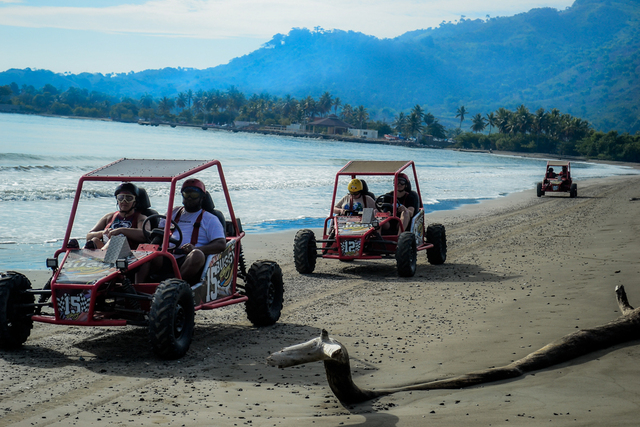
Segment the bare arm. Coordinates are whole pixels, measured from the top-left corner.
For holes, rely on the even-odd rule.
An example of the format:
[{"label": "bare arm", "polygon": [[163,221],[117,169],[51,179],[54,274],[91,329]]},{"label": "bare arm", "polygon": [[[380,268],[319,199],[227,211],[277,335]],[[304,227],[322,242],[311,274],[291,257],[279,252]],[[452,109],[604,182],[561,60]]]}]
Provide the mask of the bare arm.
[{"label": "bare arm", "polygon": [[[196,248],[205,254],[205,256],[222,252],[226,247],[226,238],[218,238],[205,245]],[[180,248],[184,254],[188,254],[196,249],[190,242],[181,246]]]},{"label": "bare arm", "polygon": [[207,244],[197,248],[200,250],[206,255],[215,254],[222,252],[226,247],[226,238],[218,238]]},{"label": "bare arm", "polygon": [[109,220],[113,216],[113,212],[107,214],[102,217],[90,231],[86,236],[86,240],[89,241],[95,237],[102,238],[104,231]]}]

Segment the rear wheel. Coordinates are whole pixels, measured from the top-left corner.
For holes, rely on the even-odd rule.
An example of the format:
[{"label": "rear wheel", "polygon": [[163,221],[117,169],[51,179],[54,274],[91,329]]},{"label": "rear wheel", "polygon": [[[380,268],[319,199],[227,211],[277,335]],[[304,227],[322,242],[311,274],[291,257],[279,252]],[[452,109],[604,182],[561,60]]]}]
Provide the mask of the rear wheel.
[{"label": "rear wheel", "polygon": [[537,197],[541,197],[544,194],[542,190],[542,183],[540,182],[538,183],[537,184]]},{"label": "rear wheel", "polygon": [[313,272],[315,268],[317,255],[317,244],[313,231],[308,229],[298,230],[294,240],[294,262],[297,271],[302,274],[308,274]]},{"label": "rear wheel", "polygon": [[573,198],[577,197],[577,184],[572,184],[570,188],[570,197]]},{"label": "rear wheel", "polygon": [[31,316],[34,312],[34,307],[28,305],[34,303],[34,296],[26,291],[31,288],[31,284],[28,278],[22,274],[11,271],[5,273],[0,273],[0,348],[5,349],[12,349],[19,348],[28,338],[33,325]]},{"label": "rear wheel", "polygon": [[179,279],[169,279],[160,283],[153,297],[149,313],[149,336],[153,351],[159,357],[163,359],[176,359],[185,355],[191,344],[194,328],[194,321],[195,311],[192,290],[187,282]]},{"label": "rear wheel", "polygon": [[440,224],[433,224],[428,226],[426,235],[427,239],[427,242],[433,244],[433,248],[427,249],[427,255],[429,263],[436,265],[442,264],[445,262],[447,254],[447,248],[446,233],[444,225]]},{"label": "rear wheel", "polygon": [[268,326],[274,324],[279,319],[283,304],[283,295],[284,291],[283,284],[282,272],[278,264],[272,261],[258,261],[253,263],[248,273],[248,279],[245,288],[246,295],[248,299],[245,306],[248,319],[256,326]]},{"label": "rear wheel", "polygon": [[415,276],[417,259],[417,248],[414,233],[406,231],[399,235],[395,256],[397,265],[398,275],[402,277],[410,277]]}]

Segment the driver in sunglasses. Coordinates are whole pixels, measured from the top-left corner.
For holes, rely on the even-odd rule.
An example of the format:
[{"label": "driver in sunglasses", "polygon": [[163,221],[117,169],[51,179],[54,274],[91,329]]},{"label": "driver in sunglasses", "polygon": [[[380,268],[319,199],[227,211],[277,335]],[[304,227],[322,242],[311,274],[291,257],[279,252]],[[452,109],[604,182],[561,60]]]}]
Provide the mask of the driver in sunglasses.
[{"label": "driver in sunglasses", "polygon": [[138,189],[133,183],[128,182],[119,185],[115,190],[114,194],[116,201],[117,211],[109,213],[103,216],[87,235],[85,248],[90,249],[99,249],[104,248],[111,236],[122,234],[126,236],[130,247],[134,248],[145,240],[142,230],[142,225],[147,217],[136,210],[136,200],[139,194]]},{"label": "driver in sunglasses", "polygon": [[[187,179],[183,184],[181,189],[182,201],[183,206],[174,207],[172,218],[178,225],[183,235],[183,243],[174,255],[179,266],[182,278],[190,283],[197,283],[199,279],[206,260],[207,255],[219,253],[226,248],[226,240],[223,226],[215,215],[203,209],[202,206],[206,191],[204,183],[197,179]],[[159,227],[164,227],[164,220],[160,220]],[[177,231],[172,237],[179,238]]]}]

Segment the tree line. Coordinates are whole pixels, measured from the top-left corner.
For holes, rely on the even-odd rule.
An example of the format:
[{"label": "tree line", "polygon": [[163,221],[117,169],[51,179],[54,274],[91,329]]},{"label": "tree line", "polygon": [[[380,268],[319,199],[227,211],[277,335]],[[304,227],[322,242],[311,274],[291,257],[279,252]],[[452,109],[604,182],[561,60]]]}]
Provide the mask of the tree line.
[{"label": "tree line", "polygon": [[[191,91],[180,92],[177,96],[156,98],[146,93],[136,99],[129,97],[120,98],[94,91],[71,87],[64,92],[47,83],[40,90],[28,85],[12,84],[0,87],[0,103],[18,106],[22,112],[112,119],[117,121],[136,122],[141,119],[189,124],[204,124],[231,125],[235,121],[254,122],[262,126],[284,126],[296,123],[306,124],[316,118],[334,114],[356,128],[378,130],[379,135],[391,134],[414,141],[425,146],[451,146],[459,148],[544,153],[563,155],[578,155],[605,160],[640,162],[640,135],[619,134],[615,131],[604,133],[594,131],[586,120],[561,113],[557,108],[547,111],[541,108],[532,113],[523,105],[511,111],[503,107],[483,115],[479,113],[473,115],[463,106],[457,108],[455,118],[460,120],[457,127],[446,127],[432,114],[418,104],[408,112],[398,112],[391,124],[381,120],[370,120],[370,114],[364,106],[353,106],[326,92],[316,99],[310,96],[299,100],[288,95],[281,98],[266,93],[254,94],[249,97],[233,86],[227,90]],[[463,123],[471,115],[469,131],[463,130]]]}]

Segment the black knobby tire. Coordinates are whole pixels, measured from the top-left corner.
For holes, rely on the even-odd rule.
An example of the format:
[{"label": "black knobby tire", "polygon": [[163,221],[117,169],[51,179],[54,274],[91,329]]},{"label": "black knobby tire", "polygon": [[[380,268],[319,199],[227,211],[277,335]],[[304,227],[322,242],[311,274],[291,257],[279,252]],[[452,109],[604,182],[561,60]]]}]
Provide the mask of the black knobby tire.
[{"label": "black knobby tire", "polygon": [[189,348],[193,337],[195,312],[192,290],[187,282],[179,279],[167,279],[159,284],[153,296],[149,313],[149,336],[152,349],[157,356],[163,359],[176,359],[185,355]]},{"label": "black knobby tire", "polygon": [[570,198],[574,198],[577,197],[577,184],[572,184],[570,188]]},{"label": "black knobby tire", "polygon": [[5,349],[15,349],[20,347],[29,337],[33,324],[31,316],[34,312],[34,306],[20,306],[34,303],[34,295],[25,292],[32,287],[28,278],[22,274],[12,271],[4,273],[0,273],[0,348]]},{"label": "black knobby tire", "polygon": [[294,239],[294,262],[297,271],[302,274],[309,274],[313,272],[315,268],[317,255],[317,244],[313,231],[308,229],[304,229],[298,231]]},{"label": "black knobby tire", "polygon": [[437,265],[443,264],[446,260],[447,252],[447,248],[446,233],[444,225],[440,224],[433,224],[428,226],[426,234],[427,242],[433,244],[433,248],[427,249],[427,257],[430,264]]},{"label": "black knobby tire", "polygon": [[396,249],[396,255],[395,255],[397,266],[398,275],[402,277],[410,277],[415,276],[417,260],[417,248],[415,236],[412,232],[405,231],[398,236],[398,241]]},{"label": "black knobby tire", "polygon": [[536,188],[537,193],[537,197],[541,197],[544,194],[542,190],[542,183],[540,182],[538,183],[537,184],[537,190]]},{"label": "black knobby tire", "polygon": [[268,326],[274,324],[279,319],[283,304],[283,295],[284,291],[282,273],[281,269],[276,262],[263,260],[253,263],[248,273],[248,278],[245,288],[246,295],[248,299],[245,306],[248,319],[256,326]]}]

